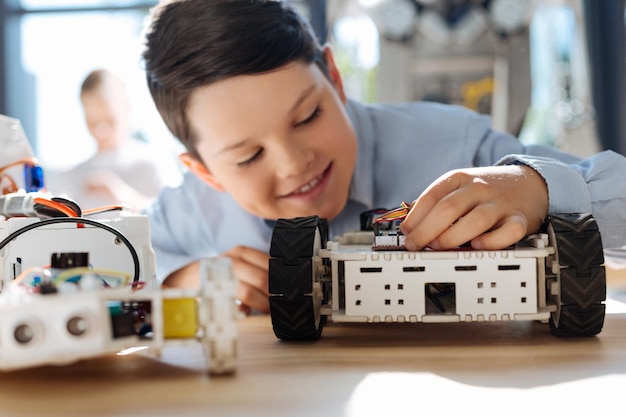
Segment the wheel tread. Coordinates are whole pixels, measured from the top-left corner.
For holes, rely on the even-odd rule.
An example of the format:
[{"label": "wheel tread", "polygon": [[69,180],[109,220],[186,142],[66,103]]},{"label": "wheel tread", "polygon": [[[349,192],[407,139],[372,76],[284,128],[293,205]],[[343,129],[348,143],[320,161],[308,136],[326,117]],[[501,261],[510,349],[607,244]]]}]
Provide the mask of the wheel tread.
[{"label": "wheel tread", "polygon": [[583,213],[581,214],[559,214],[550,216],[549,221],[555,233],[555,240],[554,244],[557,250],[560,269],[560,280],[559,285],[560,297],[558,315],[550,318],[550,327],[553,334],[557,336],[594,336],[601,332],[604,323],[606,292],[606,277],[602,244],[599,229],[591,214]]},{"label": "wheel tread", "polygon": [[328,222],[316,216],[310,216],[291,219],[279,219],[274,227],[270,249],[269,273],[270,311],[273,329],[276,336],[283,340],[314,340],[319,338],[325,321],[325,316],[317,316],[313,294],[313,281],[314,265],[313,261],[316,231],[320,233],[321,247],[325,247],[328,234]]},{"label": "wheel tread", "polygon": [[315,340],[320,338],[322,328],[322,324],[316,326],[314,318],[314,309],[312,297],[306,297],[300,296],[291,301],[279,296],[270,296],[270,311],[273,329],[276,336],[283,340]]}]

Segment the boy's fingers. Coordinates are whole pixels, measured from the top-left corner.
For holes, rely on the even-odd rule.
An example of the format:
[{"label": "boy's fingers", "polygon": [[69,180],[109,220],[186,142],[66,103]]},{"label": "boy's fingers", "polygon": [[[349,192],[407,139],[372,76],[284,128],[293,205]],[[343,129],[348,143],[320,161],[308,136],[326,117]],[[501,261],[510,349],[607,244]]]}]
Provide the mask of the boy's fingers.
[{"label": "boy's fingers", "polygon": [[459,183],[450,177],[437,181],[430,186],[413,202],[406,218],[403,222],[403,224],[408,230],[412,230],[422,224],[426,216],[431,213],[437,204],[446,196],[459,188]]},{"label": "boy's fingers", "polygon": [[230,258],[232,262],[232,271],[238,282],[237,293],[237,299],[241,302],[240,309],[248,312],[254,309],[265,313],[269,312],[268,268],[269,262],[269,255],[256,249],[244,246],[238,246],[223,254]]},{"label": "boy's fingers", "polygon": [[[410,250],[420,250],[432,241],[467,211],[471,209],[473,203],[459,195],[459,191],[463,191],[463,184],[469,176],[461,172],[449,172],[434,182],[412,203],[411,208],[401,226],[401,230],[407,238],[406,247]],[[450,199],[451,195],[456,197]]]},{"label": "boy's fingers", "polygon": [[[401,229],[408,239],[407,246],[408,250],[417,250],[424,247],[444,233],[447,233],[444,239],[458,240],[467,239],[477,235],[469,236],[473,228],[465,229],[461,227],[456,227],[451,230],[451,225],[457,223],[459,219],[466,215],[476,208],[476,199],[465,189],[456,189],[442,198],[433,206],[433,208],[423,215],[416,227],[412,228],[406,226],[403,221]],[[461,232],[465,232],[468,236],[457,235]],[[463,224],[465,228],[470,222],[466,221]],[[487,229],[482,229],[481,233]],[[453,244],[450,243],[445,246]]]},{"label": "boy's fingers", "polygon": [[487,250],[500,249],[511,245],[519,241],[527,234],[528,226],[528,222],[526,218],[519,214],[512,214],[505,219],[504,222],[492,230],[472,239],[471,244],[474,249],[481,250]]},{"label": "boy's fingers", "polygon": [[240,301],[244,310],[254,309],[264,313],[269,313],[269,298],[255,287],[252,286],[240,280],[237,290],[237,297]]},{"label": "boy's fingers", "polygon": [[234,275],[239,281],[258,289],[264,295],[269,297],[268,284],[268,272],[269,258],[268,254],[253,248],[242,246],[237,246],[225,254],[230,257],[232,261],[232,267]]},{"label": "boy's fingers", "polygon": [[257,266],[259,268],[267,270],[269,262],[269,255],[266,253],[250,247],[244,246],[238,246],[225,253],[229,257],[234,260],[241,260],[253,265]]},{"label": "boy's fingers", "polygon": [[464,244],[474,238],[493,228],[498,221],[500,215],[496,206],[492,203],[482,203],[472,209],[458,218],[443,229],[441,233],[434,238],[435,240],[431,242],[427,242],[427,245],[434,249],[439,250],[454,248]]},{"label": "boy's fingers", "polygon": [[239,282],[243,283],[256,289],[267,297],[269,296],[268,285],[268,267],[261,268],[244,260],[238,259],[232,263],[233,274]]},{"label": "boy's fingers", "polygon": [[[231,258],[232,262],[232,271],[238,283],[236,293],[236,298],[241,301],[241,308],[245,311],[253,309],[266,313],[269,312],[268,271],[268,256],[251,248],[251,251],[242,251],[224,254]],[[178,271],[170,276],[164,283],[164,287],[198,288],[199,284],[200,268],[200,262],[195,262],[182,268]],[[260,262],[262,268],[255,264]],[[253,263],[247,262],[249,258]],[[260,261],[265,257],[265,262]],[[250,254],[250,258],[245,257]]]}]

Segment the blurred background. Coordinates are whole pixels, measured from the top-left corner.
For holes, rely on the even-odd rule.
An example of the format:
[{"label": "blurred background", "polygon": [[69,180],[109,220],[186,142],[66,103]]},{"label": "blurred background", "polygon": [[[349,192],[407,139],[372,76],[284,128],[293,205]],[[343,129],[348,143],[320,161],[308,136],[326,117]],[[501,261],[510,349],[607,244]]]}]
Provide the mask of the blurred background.
[{"label": "blurred background", "polygon": [[[429,100],[462,105],[492,116],[494,128],[517,134],[523,142],[548,144],[584,157],[603,148],[626,154],[626,85],[625,0],[292,0],[310,19],[321,41],[333,44],[349,96],[365,102],[397,102],[409,100]],[[80,82],[94,68],[108,68],[123,76],[133,101],[133,122],[138,135],[176,155],[181,150],[160,119],[149,96],[141,67],[142,33],[149,10],[158,1],[138,0],[0,0],[0,24],[3,30],[0,45],[0,113],[19,119],[42,165],[51,170],[62,170],[84,160],[96,150],[84,123],[79,97]]]}]

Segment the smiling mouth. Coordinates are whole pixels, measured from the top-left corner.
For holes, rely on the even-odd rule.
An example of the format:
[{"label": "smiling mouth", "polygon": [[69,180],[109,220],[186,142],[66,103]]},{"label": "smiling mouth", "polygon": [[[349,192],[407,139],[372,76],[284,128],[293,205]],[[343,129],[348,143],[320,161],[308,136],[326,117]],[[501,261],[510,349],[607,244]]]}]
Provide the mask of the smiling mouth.
[{"label": "smiling mouth", "polygon": [[308,183],[304,185],[290,194],[291,196],[295,196],[305,194],[313,189],[323,180],[325,176],[328,172],[330,168],[330,164],[322,173],[314,178]]}]

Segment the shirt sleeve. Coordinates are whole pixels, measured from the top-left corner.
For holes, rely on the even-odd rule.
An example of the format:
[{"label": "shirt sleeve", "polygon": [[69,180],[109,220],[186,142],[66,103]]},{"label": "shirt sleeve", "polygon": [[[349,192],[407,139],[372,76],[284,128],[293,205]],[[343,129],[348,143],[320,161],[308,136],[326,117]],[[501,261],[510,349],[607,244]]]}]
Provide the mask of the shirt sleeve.
[{"label": "shirt sleeve", "polygon": [[605,248],[621,247],[626,245],[626,181],[622,181],[626,174],[626,158],[612,151],[604,151],[573,163],[563,162],[557,157],[536,156],[527,154],[515,154],[506,156],[495,164],[499,165],[522,164],[530,166],[540,174],[547,184],[549,196],[549,213],[591,213],[599,226]]},{"label": "shirt sleeve", "polygon": [[179,233],[172,231],[167,224],[167,220],[159,210],[154,208],[159,206],[154,206],[146,213],[149,215],[151,223],[151,241],[156,260],[156,273],[157,281],[161,284],[172,273],[185,266],[194,262],[198,258],[187,251],[183,247],[179,245],[176,239]]},{"label": "shirt sleeve", "polygon": [[201,259],[220,255],[236,246],[241,245],[268,252],[272,229],[265,221],[244,211],[228,193],[216,191],[190,172],[186,172],[183,183],[177,187],[168,187],[162,190],[154,204],[145,211],[151,221],[151,241],[156,259],[157,280],[161,282],[174,271]]},{"label": "shirt sleeve", "polygon": [[[190,177],[187,182],[180,187],[167,187],[163,189],[156,200],[145,212],[150,219],[151,235],[151,241],[157,264],[156,273],[158,282],[162,283],[166,277],[178,269],[202,258],[216,255],[217,253],[211,231],[203,220],[203,216],[198,206],[198,202],[195,196],[198,191],[195,182]],[[187,173],[188,177],[193,174]]]}]

